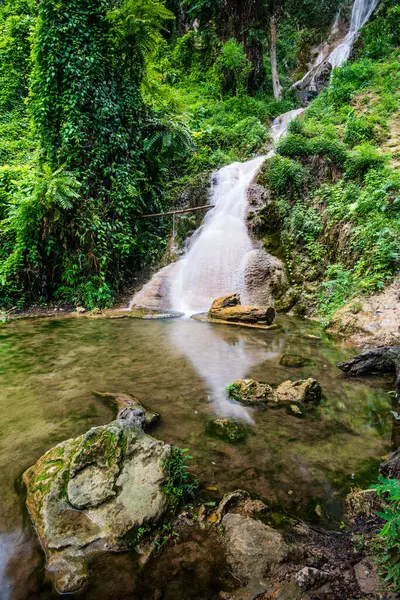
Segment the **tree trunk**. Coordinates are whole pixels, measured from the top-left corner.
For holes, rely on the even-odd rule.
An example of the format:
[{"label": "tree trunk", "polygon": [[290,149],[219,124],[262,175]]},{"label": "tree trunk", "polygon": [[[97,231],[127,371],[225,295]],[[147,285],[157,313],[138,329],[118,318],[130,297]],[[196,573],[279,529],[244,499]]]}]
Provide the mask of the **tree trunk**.
[{"label": "tree trunk", "polygon": [[270,19],[270,60],[272,75],[273,92],[276,100],[282,100],[282,87],[280,83],[277,62],[276,48],[277,34],[277,24],[275,15],[272,15]]}]

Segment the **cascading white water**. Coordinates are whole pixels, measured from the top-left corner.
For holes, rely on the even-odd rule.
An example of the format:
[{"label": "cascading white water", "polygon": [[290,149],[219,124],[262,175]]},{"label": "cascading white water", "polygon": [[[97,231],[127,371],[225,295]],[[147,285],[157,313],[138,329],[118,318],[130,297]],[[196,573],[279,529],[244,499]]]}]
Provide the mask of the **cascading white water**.
[{"label": "cascading white water", "polygon": [[[254,248],[248,233],[246,221],[247,211],[247,189],[255,177],[266,157],[262,156],[244,163],[234,163],[223,168],[214,175],[210,204],[215,204],[215,208],[207,214],[201,227],[191,240],[186,254],[180,263],[180,269],[171,290],[171,305],[175,310],[188,314],[209,310],[214,299],[232,293],[240,293],[243,301],[246,297],[245,280],[245,271],[248,255]],[[275,142],[284,134],[290,121],[301,113],[303,109],[296,109],[276,118],[271,128],[271,136]]]},{"label": "cascading white water", "polygon": [[349,30],[345,38],[330,54],[327,60],[332,66],[334,68],[338,67],[349,58],[351,50],[359,34],[359,31],[368,21],[379,2],[379,0],[354,0],[351,16]]},{"label": "cascading white water", "polygon": [[172,290],[172,307],[185,314],[208,310],[213,300],[226,294],[243,291],[243,259],[252,248],[245,221],[247,201],[246,197],[247,189],[266,157],[259,157],[246,163],[234,163],[222,169],[214,175],[210,202],[216,207],[207,214],[200,229],[192,239],[185,257],[180,264],[180,271]]},{"label": "cascading white water", "polygon": [[[248,262],[247,257],[254,247],[248,233],[246,221],[247,213],[247,194],[249,186],[267,157],[261,156],[244,163],[234,163],[223,168],[214,174],[210,202],[216,207],[207,213],[202,225],[190,239],[184,256],[180,261],[161,270],[132,299],[129,307],[142,306],[152,308],[169,308],[190,315],[196,312],[208,311],[214,299],[230,293],[241,293],[242,299],[246,299],[245,280],[245,269]],[[289,122],[301,114],[305,109],[295,109],[275,118],[270,131],[273,141],[277,142],[286,131]],[[272,149],[268,156],[274,153]]]},{"label": "cascading white water", "polygon": [[325,63],[329,63],[333,69],[342,65],[349,58],[352,48],[358,37],[360,29],[367,23],[380,0],[354,0],[352,7],[349,29],[344,38],[338,40],[340,13],[336,15],[327,40],[318,47],[316,56],[309,71],[298,81],[293,86],[294,89],[306,89],[312,91],[318,91],[317,80],[319,72]]}]

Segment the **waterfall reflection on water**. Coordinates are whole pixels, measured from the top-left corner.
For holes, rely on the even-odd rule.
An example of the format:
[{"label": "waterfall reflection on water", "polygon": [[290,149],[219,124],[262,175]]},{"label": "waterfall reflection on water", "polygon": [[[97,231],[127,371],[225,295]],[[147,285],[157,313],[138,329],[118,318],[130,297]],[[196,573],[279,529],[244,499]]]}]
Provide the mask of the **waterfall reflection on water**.
[{"label": "waterfall reflection on water", "polygon": [[185,358],[189,359],[198,375],[206,382],[208,389],[208,399],[212,404],[216,415],[223,417],[235,417],[249,423],[254,423],[252,410],[228,399],[225,388],[236,380],[245,378],[252,368],[265,361],[278,357],[284,347],[284,340],[276,336],[266,349],[265,341],[261,337],[247,338],[238,336],[230,333],[229,327],[216,327],[211,324],[199,323],[195,330],[195,335],[182,335],[178,328],[169,328],[169,335],[171,344],[184,354]]}]

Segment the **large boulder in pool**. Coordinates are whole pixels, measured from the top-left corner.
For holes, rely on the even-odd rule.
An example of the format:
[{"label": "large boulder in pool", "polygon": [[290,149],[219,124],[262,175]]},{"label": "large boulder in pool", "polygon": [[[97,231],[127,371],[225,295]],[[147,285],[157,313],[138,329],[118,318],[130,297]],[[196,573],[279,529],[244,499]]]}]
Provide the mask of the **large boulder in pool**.
[{"label": "large boulder in pool", "polygon": [[244,306],[240,304],[240,297],[237,293],[232,295],[219,298],[214,301],[207,316],[211,319],[235,323],[271,325],[275,318],[275,309],[271,306],[267,307],[253,306]]},{"label": "large boulder in pool", "polygon": [[107,425],[90,429],[86,434],[59,444],[49,451],[24,473],[23,477],[27,490],[27,506],[47,557],[47,568],[55,573],[55,586],[60,593],[71,593],[79,590],[85,583],[88,576],[87,559],[91,554],[104,551],[121,551],[137,547],[143,533],[155,531],[159,523],[169,515],[174,506],[173,498],[166,494],[164,485],[168,480],[168,463],[175,456],[170,446],[147,435],[140,426],[143,417],[136,407],[136,416],[129,413]]}]

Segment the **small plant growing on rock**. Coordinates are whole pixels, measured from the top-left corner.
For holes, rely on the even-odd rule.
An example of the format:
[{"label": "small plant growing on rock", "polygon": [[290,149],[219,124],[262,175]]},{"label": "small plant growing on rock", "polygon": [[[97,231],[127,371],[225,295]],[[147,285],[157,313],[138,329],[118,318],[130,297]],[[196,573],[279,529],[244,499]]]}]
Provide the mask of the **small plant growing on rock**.
[{"label": "small plant growing on rock", "polygon": [[163,488],[165,493],[175,498],[178,503],[183,502],[193,497],[199,483],[191,478],[186,461],[192,459],[187,448],[181,450],[177,447],[173,447],[169,456],[165,461],[164,467],[168,475],[168,479]]},{"label": "small plant growing on rock", "polygon": [[400,481],[396,479],[387,479],[379,477],[380,484],[374,485],[371,489],[375,491],[379,497],[383,498],[383,506],[381,511],[376,514],[385,521],[385,524],[379,533],[375,545],[378,556],[378,562],[380,573],[383,577],[383,581],[392,589],[398,591],[400,588]]}]

